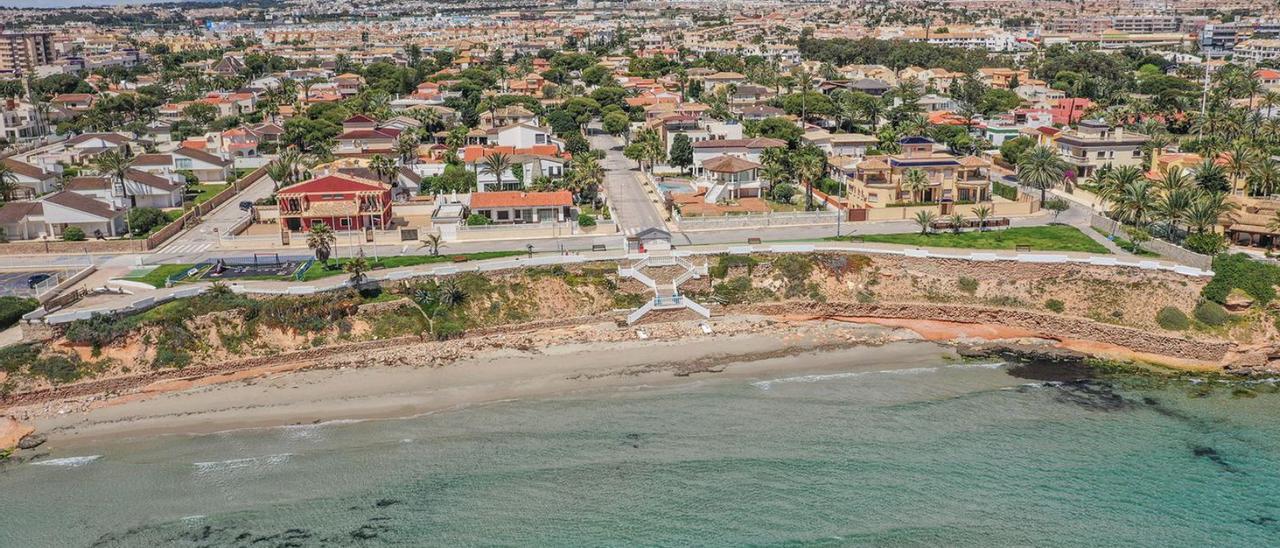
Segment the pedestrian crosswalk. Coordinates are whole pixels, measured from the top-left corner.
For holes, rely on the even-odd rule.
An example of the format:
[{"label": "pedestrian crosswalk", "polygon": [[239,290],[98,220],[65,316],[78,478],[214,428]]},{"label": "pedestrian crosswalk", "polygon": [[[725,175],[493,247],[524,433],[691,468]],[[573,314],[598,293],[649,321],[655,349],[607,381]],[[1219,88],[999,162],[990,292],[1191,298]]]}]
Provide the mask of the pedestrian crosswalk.
[{"label": "pedestrian crosswalk", "polygon": [[214,242],[175,242],[157,250],[156,254],[190,254],[203,252],[213,247]]}]

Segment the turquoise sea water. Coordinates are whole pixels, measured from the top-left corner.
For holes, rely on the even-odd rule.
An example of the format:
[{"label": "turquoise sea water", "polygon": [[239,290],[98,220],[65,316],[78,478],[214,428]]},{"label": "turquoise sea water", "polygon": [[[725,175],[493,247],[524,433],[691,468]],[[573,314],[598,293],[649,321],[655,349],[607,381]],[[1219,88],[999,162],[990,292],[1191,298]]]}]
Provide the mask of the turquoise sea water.
[{"label": "turquoise sea water", "polygon": [[769,378],[705,377],[681,385],[604,391],[543,400],[500,403],[409,419],[291,427],[118,442],[0,471],[0,546],[661,545],[852,545],[992,546],[1025,545],[1263,546],[1280,543],[1280,394],[1233,398],[1229,386],[1192,398],[1198,387],[1178,383],[1162,386],[1131,379],[1057,383],[1081,375],[1041,367],[940,364],[935,367],[804,374],[803,367]]}]

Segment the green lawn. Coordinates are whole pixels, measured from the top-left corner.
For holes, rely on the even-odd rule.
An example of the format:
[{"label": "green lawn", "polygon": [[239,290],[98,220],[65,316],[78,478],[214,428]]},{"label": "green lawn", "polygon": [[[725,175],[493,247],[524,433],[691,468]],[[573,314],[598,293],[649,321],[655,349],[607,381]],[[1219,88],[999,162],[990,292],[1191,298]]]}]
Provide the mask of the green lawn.
[{"label": "green lawn", "polygon": [[1063,225],[1049,225],[1051,226],[1013,228],[980,232],[974,231],[955,234],[948,231],[924,235],[917,233],[870,235],[859,236],[864,242],[885,243],[931,247],[1012,250],[1019,246],[1029,246],[1032,251],[1069,251],[1105,254],[1110,252],[1105,247],[1074,227]]},{"label": "green lawn", "polygon": [[[375,260],[371,257],[366,258],[370,264],[371,270],[376,270],[414,266],[425,264],[453,262],[455,257],[462,256],[471,261],[525,255],[524,251],[500,251],[465,254],[455,254],[443,253],[439,256],[417,255],[386,257]],[[350,258],[331,260],[328,268],[316,262],[305,273],[300,281],[311,281],[346,274],[342,266],[349,262]]]},{"label": "green lawn", "polygon": [[[1112,241],[1119,247],[1139,257],[1160,257],[1160,254],[1141,248],[1137,247],[1132,242],[1121,237],[1117,234]],[[1094,227],[1093,230],[1104,236],[1110,236],[1109,232]]]},{"label": "green lawn", "polygon": [[225,184],[196,184],[188,186],[189,191],[195,192],[195,196],[187,202],[186,207],[188,209],[192,208],[211,199],[212,197],[226,189],[229,185]]},{"label": "green lawn", "polygon": [[123,279],[149,284],[158,288],[163,288],[167,279],[172,276],[184,273],[197,265],[191,264],[165,264],[157,267],[149,272],[135,276],[132,275]]}]

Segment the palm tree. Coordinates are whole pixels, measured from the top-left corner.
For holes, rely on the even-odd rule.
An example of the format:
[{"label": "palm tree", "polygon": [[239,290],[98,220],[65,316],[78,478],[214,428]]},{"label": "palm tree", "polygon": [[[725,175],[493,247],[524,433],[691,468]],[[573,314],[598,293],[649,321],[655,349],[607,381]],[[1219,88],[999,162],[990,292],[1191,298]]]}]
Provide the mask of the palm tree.
[{"label": "palm tree", "polygon": [[362,249],[358,254],[343,265],[343,270],[350,274],[349,280],[352,287],[359,288],[363,285],[367,278],[367,271],[370,270],[370,265],[364,255]]},{"label": "palm tree", "polygon": [[1180,167],[1174,166],[1170,168],[1162,168],[1160,172],[1160,177],[1156,182],[1156,186],[1162,193],[1167,194],[1180,190],[1185,190],[1193,187],[1193,177]]},{"label": "palm tree", "polygon": [[495,177],[497,188],[501,189],[503,184],[502,179],[502,175],[513,167],[514,163],[510,155],[503,153],[494,152],[484,157],[481,169],[483,173]]},{"label": "palm tree", "polygon": [[923,170],[916,168],[911,168],[906,171],[900,184],[903,190],[908,191],[911,195],[913,202],[924,202],[924,194],[931,186],[926,174]]},{"label": "palm tree", "polygon": [[921,210],[916,213],[914,220],[921,228],[921,235],[928,234],[932,229],[933,224],[937,219],[937,214],[930,210]]},{"label": "palm tree", "polygon": [[1273,232],[1280,232],[1280,210],[1277,210],[1272,218],[1268,222],[1267,229]]},{"label": "palm tree", "polygon": [[813,201],[813,183],[820,178],[825,171],[825,155],[816,154],[811,151],[803,151],[798,153],[792,162],[792,167],[795,174],[806,186],[806,210],[811,212],[814,208]]},{"label": "palm tree", "polygon": [[1194,179],[1198,187],[1208,192],[1224,192],[1228,190],[1230,185],[1225,169],[1217,164],[1213,158],[1206,158],[1201,164],[1196,167]]},{"label": "palm tree", "polygon": [[1176,234],[1178,224],[1186,219],[1188,213],[1195,201],[1198,189],[1184,187],[1162,192],[1155,205],[1155,215],[1162,220],[1167,228],[1167,234],[1171,239]]},{"label": "palm tree", "polygon": [[985,223],[993,215],[993,209],[989,206],[984,205],[972,209],[972,211],[979,225],[979,231],[981,232],[985,231]]},{"label": "palm tree", "polygon": [[1185,219],[1190,228],[1195,229],[1197,233],[1203,233],[1207,230],[1211,230],[1223,221],[1232,222],[1238,205],[1228,199],[1226,192],[1217,192],[1215,193],[1201,193],[1186,212]]},{"label": "palm tree", "polygon": [[16,173],[6,164],[0,162],[0,201],[9,202],[15,199],[19,187],[17,183]]},{"label": "palm tree", "polygon": [[422,241],[424,247],[429,247],[432,256],[439,256],[439,251],[443,244],[443,241],[440,234],[436,233],[428,234]]},{"label": "palm tree", "polygon": [[591,195],[593,199],[597,195],[596,191],[603,182],[605,177],[605,171],[595,156],[587,154],[574,157],[572,161],[572,170],[571,183],[575,189],[574,196],[576,201],[582,201],[583,196]]},{"label": "palm tree", "polygon": [[307,237],[307,246],[314,251],[316,259],[327,266],[329,260],[332,253],[333,248],[336,244],[336,236],[327,224],[321,222],[312,226]]},{"label": "palm tree", "polygon": [[1280,171],[1273,162],[1264,160],[1251,169],[1247,178],[1250,190],[1253,195],[1270,195],[1274,193],[1280,185]]},{"label": "palm tree", "polygon": [[394,176],[398,170],[394,160],[379,154],[373,156],[369,162],[369,167],[377,177],[379,181],[384,181],[390,183],[394,180]]},{"label": "palm tree", "polygon": [[965,222],[965,217],[958,213],[954,213],[948,216],[948,222],[950,225],[953,233],[958,234],[960,233]]},{"label": "palm tree", "polygon": [[1144,179],[1130,183],[1124,187],[1114,200],[1111,213],[1119,221],[1137,226],[1144,226],[1151,212],[1155,207],[1155,200],[1153,196],[1151,183]]},{"label": "palm tree", "polygon": [[130,207],[136,207],[136,200],[129,192],[125,180],[132,161],[129,156],[118,150],[110,150],[99,155],[94,161],[94,167],[101,174],[111,177],[122,190],[122,194],[130,201]]},{"label": "palm tree", "polygon": [[399,138],[396,145],[396,151],[402,163],[407,165],[413,162],[417,157],[419,139],[407,132]]},{"label": "palm tree", "polygon": [[775,163],[767,163],[761,170],[760,176],[767,181],[774,187],[785,182],[788,174],[786,170],[781,164]]},{"label": "palm tree", "polygon": [[1019,157],[1017,168],[1017,176],[1019,180],[1031,187],[1039,189],[1041,194],[1041,204],[1046,200],[1047,190],[1057,185],[1063,178],[1067,165],[1054,150],[1046,146],[1036,146]]},{"label": "palm tree", "polygon": [[1123,166],[1108,171],[1102,180],[1102,184],[1098,188],[1097,192],[1098,196],[1102,202],[1112,202],[1124,191],[1122,190],[1132,183],[1143,179],[1147,176],[1139,166]]}]

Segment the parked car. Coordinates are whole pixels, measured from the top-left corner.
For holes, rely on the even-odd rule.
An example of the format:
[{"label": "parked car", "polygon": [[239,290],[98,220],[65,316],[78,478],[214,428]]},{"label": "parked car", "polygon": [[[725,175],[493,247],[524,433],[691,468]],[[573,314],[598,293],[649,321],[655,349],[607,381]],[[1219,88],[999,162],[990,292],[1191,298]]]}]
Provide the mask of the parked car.
[{"label": "parked car", "polygon": [[30,276],[27,281],[28,287],[33,290],[38,285],[51,278],[50,274],[41,273]]},{"label": "parked car", "polygon": [[254,202],[246,200],[239,203],[239,208],[243,211],[247,211],[251,210],[254,206]]}]

